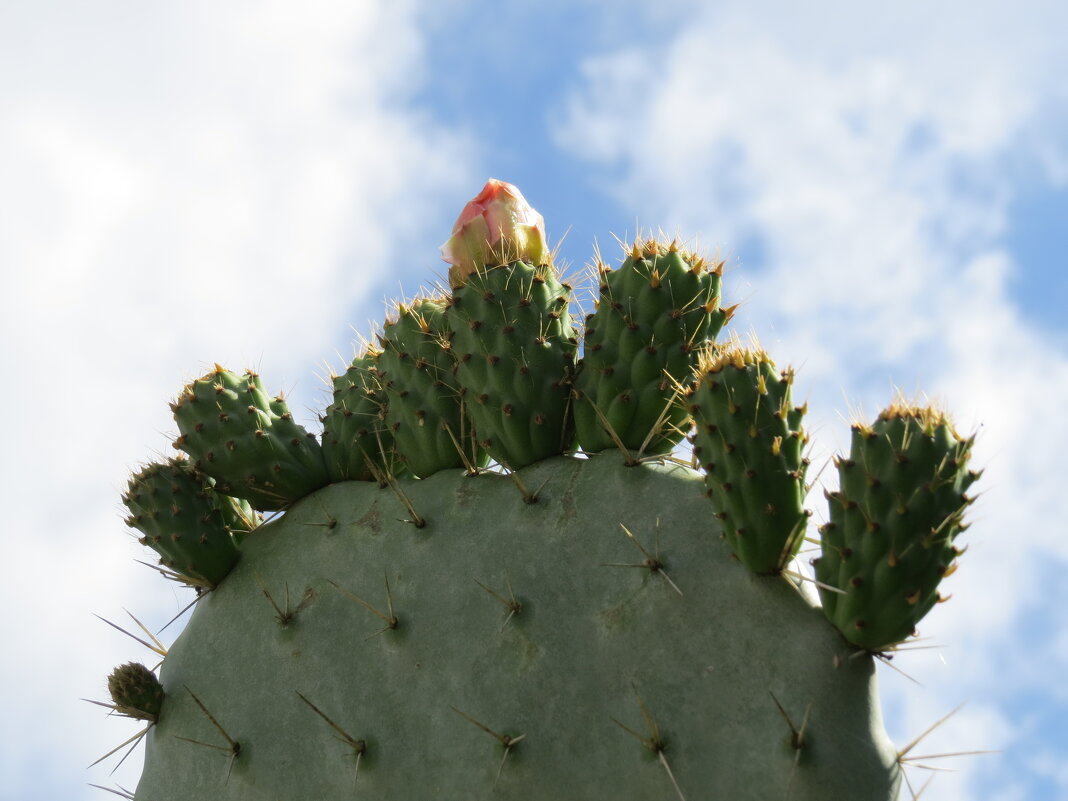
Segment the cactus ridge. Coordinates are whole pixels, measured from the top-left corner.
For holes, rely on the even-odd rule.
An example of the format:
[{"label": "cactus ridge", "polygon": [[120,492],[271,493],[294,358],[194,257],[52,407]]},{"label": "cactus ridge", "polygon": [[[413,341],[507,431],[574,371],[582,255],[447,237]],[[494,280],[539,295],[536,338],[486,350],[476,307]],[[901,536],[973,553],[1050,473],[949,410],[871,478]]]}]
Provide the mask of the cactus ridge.
[{"label": "cactus ridge", "polygon": [[180,435],[174,445],[189,454],[198,469],[215,479],[219,491],[250,501],[258,509],[271,511],[282,509],[291,502],[326,484],[329,480],[319,444],[315,437],[294,421],[282,396],[270,397],[263,389],[259,376],[250,371],[240,376],[217,365],[213,371],[186,386],[172,407]]},{"label": "cactus ridge", "polygon": [[569,311],[570,287],[560,282],[552,266],[515,262],[509,265],[479,270],[466,276],[464,285],[454,289],[446,315],[456,375],[479,445],[501,464],[514,470],[565,451],[573,441],[573,425],[570,413],[570,383],[574,370],[577,342]]},{"label": "cactus ridge", "polygon": [[685,437],[686,408],[673,402],[677,393],[690,383],[699,353],[715,338],[733,310],[720,308],[721,262],[710,266],[702,259],[678,248],[677,244],[650,240],[636,244],[616,270],[598,264],[599,294],[595,312],[586,317],[582,356],[575,384],[575,417],[578,440],[586,452],[594,452],[621,445],[630,451],[652,454],[667,453]]},{"label": "cactus ridge", "polygon": [[883,411],[872,425],[854,424],[849,457],[836,460],[840,481],[840,490],[828,494],[831,521],[821,528],[821,556],[816,562],[816,579],[839,592],[820,588],[824,612],[850,642],[875,652],[905,640],[940,597],[937,590],[940,580],[951,571],[960,552],[953,543],[963,527],[963,513],[973,500],[965,493],[979,475],[968,468],[973,438],[961,438],[945,415],[936,409],[894,405]]}]

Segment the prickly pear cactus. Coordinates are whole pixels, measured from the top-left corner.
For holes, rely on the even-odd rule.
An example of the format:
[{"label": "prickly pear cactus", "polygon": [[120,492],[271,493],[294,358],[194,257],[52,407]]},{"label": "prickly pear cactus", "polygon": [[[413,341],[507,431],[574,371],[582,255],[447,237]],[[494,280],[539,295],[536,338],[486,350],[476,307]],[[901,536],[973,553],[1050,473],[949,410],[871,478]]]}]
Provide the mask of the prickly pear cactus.
[{"label": "prickly pear cactus", "polygon": [[[140,665],[123,665],[111,678],[112,709],[147,722],[145,768],[135,796],[140,801],[219,799],[580,799],[622,801],[654,799],[894,799],[901,785],[901,759],[882,728],[873,659],[906,639],[930,607],[957,551],[971,441],[958,438],[941,412],[893,406],[871,427],[859,427],[833,503],[817,568],[822,606],[793,561],[806,527],[802,411],[790,401],[791,371],[778,371],[764,352],[714,340],[731,313],[719,303],[719,269],[664,243],[639,243],[615,276],[598,275],[610,290],[582,332],[568,315],[571,292],[553,267],[542,220],[514,187],[494,180],[464,210],[445,248],[452,294],[401,305],[378,342],[336,379],[320,443],[294,424],[282,400],[265,395],[258,378],[219,369],[183,390],[174,406],[184,458],[140,471],[127,493],[131,524],[161,556],[161,573],[198,589],[194,613],[155,673]],[[693,458],[670,455],[669,447],[692,428]],[[249,505],[279,513],[262,525]]]}]

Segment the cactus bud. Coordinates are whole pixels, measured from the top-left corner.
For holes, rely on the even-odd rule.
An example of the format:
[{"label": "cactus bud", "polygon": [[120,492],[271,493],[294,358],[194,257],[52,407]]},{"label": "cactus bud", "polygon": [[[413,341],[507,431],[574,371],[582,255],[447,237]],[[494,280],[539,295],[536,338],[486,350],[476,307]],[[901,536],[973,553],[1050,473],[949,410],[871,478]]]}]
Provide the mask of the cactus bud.
[{"label": "cactus bud", "polygon": [[529,204],[515,185],[491,178],[478,195],[467,203],[454,225],[452,235],[441,248],[442,259],[452,265],[449,271],[450,284],[454,288],[462,286],[466,277],[477,270],[521,260],[537,265],[548,264],[549,256],[543,217]]},{"label": "cactus bud", "polygon": [[127,663],[115,669],[108,678],[108,686],[116,711],[130,717],[154,722],[158,720],[164,694],[163,688],[153,672],[140,663]]}]

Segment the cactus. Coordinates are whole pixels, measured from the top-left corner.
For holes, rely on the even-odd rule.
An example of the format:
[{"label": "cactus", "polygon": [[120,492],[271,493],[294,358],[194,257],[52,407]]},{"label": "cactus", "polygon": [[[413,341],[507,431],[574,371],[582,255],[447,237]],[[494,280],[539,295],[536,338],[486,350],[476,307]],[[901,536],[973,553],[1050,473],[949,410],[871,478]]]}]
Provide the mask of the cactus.
[{"label": "cactus", "polygon": [[581,368],[575,383],[577,431],[585,450],[593,452],[620,446],[639,455],[667,453],[683,438],[687,410],[674,400],[691,382],[691,373],[700,355],[730,317],[734,309],[720,309],[720,281],[722,262],[709,267],[703,259],[680,249],[675,241],[666,247],[654,240],[636,244],[620,266],[614,270],[598,264],[599,294],[596,311],[587,317]]},{"label": "cactus", "polygon": [[131,662],[116,668],[108,678],[108,689],[116,712],[121,715],[154,723],[158,721],[165,693],[156,675],[142,664]]},{"label": "cactus", "polygon": [[219,491],[247,500],[263,510],[276,510],[329,482],[318,440],[294,421],[282,396],[271,398],[264,391],[258,375],[249,370],[241,377],[217,365],[213,371],[186,386],[172,407],[180,435],[173,445],[195,459],[195,466],[214,479]]},{"label": "cactus", "polygon": [[[634,310],[621,317],[611,303],[588,332],[582,368],[576,371],[576,332],[567,313],[570,291],[556,276],[540,219],[514,187],[494,181],[465,210],[445,248],[453,294],[404,304],[372,348],[334,380],[334,399],[324,416],[323,449],[285,439],[298,429],[277,401],[262,401],[258,381],[219,370],[184,392],[175,410],[182,444],[210,474],[199,481],[216,505],[202,526],[218,532],[222,491],[284,512],[233,545],[240,558],[206,583],[187,627],[165,655],[137,799],[373,798],[636,799],[895,799],[902,780],[901,759],[882,728],[873,659],[905,638],[930,607],[953,558],[972,473],[965,468],[971,441],[959,438],[940,414],[895,406],[870,427],[857,427],[816,566],[823,606],[790,563],[806,529],[802,412],[790,398],[791,371],[778,372],[763,350],[712,342],[731,311],[718,306],[718,272],[666,243],[647,244],[607,284]],[[251,397],[249,416],[264,434],[231,435],[193,404],[220,394],[234,407]],[[665,302],[652,284],[669,278],[701,301]],[[691,425],[695,417],[693,463],[664,450]],[[633,365],[622,350],[657,350],[670,339],[674,354]],[[242,460],[235,468],[222,438],[236,436]],[[613,406],[628,390],[641,401],[625,414]],[[191,481],[202,474],[180,460],[169,465]],[[254,449],[276,427],[287,433],[259,452]],[[276,463],[280,480],[264,494],[264,478]],[[487,468],[471,438],[502,468]]]},{"label": "cactus", "polygon": [[259,522],[259,517],[246,502],[216,492],[211,479],[203,476],[185,459],[172,459],[166,462],[150,465],[131,478],[122,500],[130,512],[126,523],[142,533],[141,543],[150,547],[161,556],[161,565],[175,577],[189,584],[209,588],[216,586],[230,571],[239,558],[238,544]]},{"label": "cactus", "polygon": [[333,400],[320,419],[323,425],[322,452],[330,482],[353,480],[372,480],[390,470],[398,471],[401,467],[395,464],[393,437],[384,422],[386,399],[374,367],[378,351],[370,347],[364,353],[354,358],[343,374],[332,376]]},{"label": "cactus", "polygon": [[[456,367],[456,377],[475,429],[478,444],[503,465],[515,470],[564,451],[571,444],[573,425],[570,414],[570,380],[573,373],[577,342],[568,309],[571,288],[558,279],[546,248],[542,220],[514,187],[492,180],[478,197],[465,207],[441,253],[450,263],[451,301],[446,315]],[[478,245],[486,230],[495,232],[490,248]]]},{"label": "cactus", "polygon": [[779,573],[795,555],[804,537],[808,513],[804,508],[806,459],[801,455],[807,440],[800,423],[806,409],[794,406],[791,398],[792,370],[779,375],[773,362],[760,347],[746,348],[734,339],[727,346],[706,355],[697,371],[700,381],[691,389],[688,407],[695,420],[694,453],[704,471],[710,497],[734,555],[757,574]]},{"label": "cactus", "polygon": [[937,589],[940,580],[954,570],[959,551],[953,543],[963,528],[963,512],[973,500],[964,493],[980,475],[967,467],[974,437],[961,438],[943,411],[897,402],[883,411],[872,425],[853,424],[850,457],[836,459],[841,489],[828,495],[831,521],[821,528],[821,555],[816,564],[823,609],[849,642],[872,651],[882,650],[912,635],[915,626],[940,598]]},{"label": "cactus", "polygon": [[422,478],[444,469],[478,465],[483,461],[471,434],[471,426],[465,415],[459,387],[453,374],[453,364],[445,318],[447,298],[435,296],[418,300],[411,304],[398,304],[395,320],[388,321],[380,338],[382,349],[375,361],[378,376],[385,393],[385,423],[393,439],[398,457],[412,475]]}]

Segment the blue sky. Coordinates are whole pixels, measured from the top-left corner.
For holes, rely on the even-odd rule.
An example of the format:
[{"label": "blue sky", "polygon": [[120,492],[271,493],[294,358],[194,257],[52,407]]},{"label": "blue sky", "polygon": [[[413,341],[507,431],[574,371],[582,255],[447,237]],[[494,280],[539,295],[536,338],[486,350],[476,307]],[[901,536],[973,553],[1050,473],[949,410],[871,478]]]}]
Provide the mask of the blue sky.
[{"label": "blue sky", "polygon": [[188,601],[133,562],[142,555],[121,523],[118,496],[128,470],[168,449],[168,399],[211,362],[258,366],[271,389],[285,389],[309,422],[326,401],[320,376],[343,365],[390,298],[413,293],[445,272],[436,252],[462,205],[490,176],[514,182],[543,214],[563,261],[581,269],[598,241],[607,256],[619,237],[659,227],[727,260],[726,300],[742,302],[733,329],[756,332],[780,363],[798,366],[798,391],[809,400],[816,464],[846,444],[847,420],[856,408],[873,415],[897,388],[942,399],[965,429],[980,429],[977,459],[987,470],[949,602],[933,611],[921,631],[937,648],[900,655],[880,678],[887,727],[902,744],[963,702],[963,708],[930,738],[930,751],[995,750],[1001,753],[951,760],[923,798],[978,801],[1068,798],[1068,695],[1058,678],[1068,670],[1068,539],[1062,509],[1068,387],[1068,87],[1068,12],[1057,2],[863,4],[687,1],[640,3],[308,2],[297,12],[283,2],[156,6],[58,1],[0,5],[0,322],[8,458],[0,468],[5,511],[0,531],[10,568],[0,596],[16,614],[1,668],[0,799],[111,797],[85,783],[134,785],[139,753],[116,773],[83,767],[133,732],[77,699],[100,696],[110,667],[146,655],[89,614],[120,619],[124,607],[158,628]]}]

